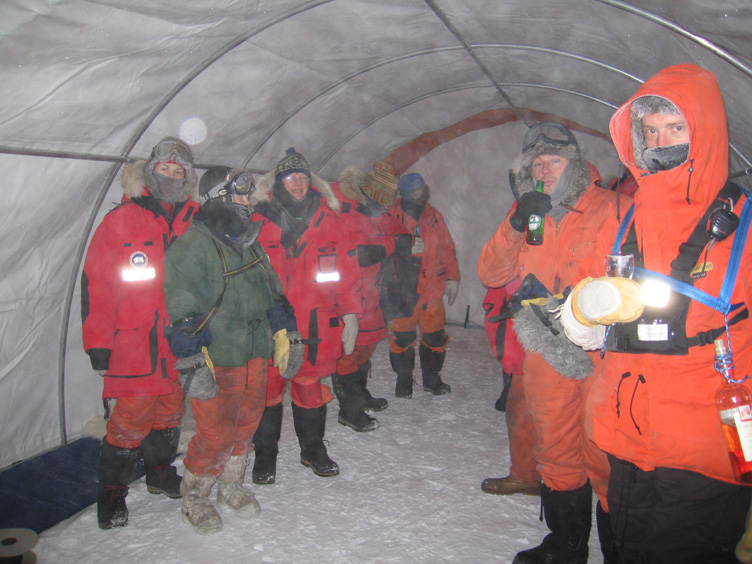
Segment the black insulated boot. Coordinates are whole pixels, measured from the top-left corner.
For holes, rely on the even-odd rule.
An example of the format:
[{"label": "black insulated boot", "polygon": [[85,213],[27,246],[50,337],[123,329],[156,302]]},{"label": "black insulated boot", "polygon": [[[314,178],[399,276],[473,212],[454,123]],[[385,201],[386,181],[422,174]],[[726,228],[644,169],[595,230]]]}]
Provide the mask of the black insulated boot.
[{"label": "black insulated boot", "polygon": [[359,367],[354,377],[357,386],[360,393],[363,397],[364,405],[364,410],[369,411],[376,412],[385,410],[388,406],[388,401],[384,398],[374,398],[367,388],[367,383],[371,370],[371,362],[369,360]]},{"label": "black insulated boot", "polygon": [[129,449],[114,447],[104,438],[101,444],[98,466],[97,514],[99,527],[103,529],[110,529],[127,525],[128,519],[128,511],[125,500],[128,492],[128,484],[132,481],[136,467],[141,457],[139,448]]},{"label": "black insulated boot", "polygon": [[253,438],[255,458],[252,473],[252,481],[256,484],[274,484],[276,477],[276,463],[278,452],[278,445],[281,433],[283,405],[279,404],[266,407]]},{"label": "black insulated boot", "polygon": [[596,520],[600,545],[604,564],[618,564],[619,561],[614,534],[611,526],[609,514],[603,510],[599,501],[596,505]]},{"label": "black insulated boot", "polygon": [[587,482],[584,486],[572,491],[553,491],[542,483],[541,496],[546,523],[551,532],[538,547],[517,553],[512,564],[587,564],[589,550],[588,543],[591,526],[592,502],[592,488]]},{"label": "black insulated boot", "polygon": [[446,355],[445,351],[437,352],[422,344],[419,346],[419,351],[424,391],[430,392],[435,395],[443,395],[451,393],[451,387],[442,381],[440,372],[443,366],[444,360]]},{"label": "black insulated boot", "polygon": [[512,376],[503,372],[502,374],[503,378],[503,388],[500,397],[496,401],[494,406],[496,410],[503,412],[507,411],[506,410],[506,405],[509,392],[511,386],[511,382]]},{"label": "black insulated boot", "polygon": [[338,464],[329,458],[323,441],[326,421],[326,405],[308,409],[300,407],[293,403],[292,407],[294,426],[301,447],[300,460],[302,464],[311,468],[316,475],[323,477],[335,476],[339,474]]},{"label": "black insulated boot", "polygon": [[141,454],[144,462],[145,478],[148,492],[152,494],[163,494],[170,498],[176,499],[181,497],[180,490],[181,478],[177,473],[177,469],[171,464],[176,458],[180,435],[180,429],[176,427],[162,430],[152,429],[149,435],[141,443]]},{"label": "black insulated boot", "polygon": [[412,346],[401,353],[395,353],[390,351],[390,360],[392,368],[396,373],[397,377],[395,391],[395,396],[399,398],[411,398],[413,389],[413,371],[415,363],[415,351]]},{"label": "black insulated boot", "polygon": [[378,420],[365,413],[365,397],[360,391],[356,373],[344,375],[333,374],[332,379],[333,389],[339,403],[338,422],[358,432],[364,432],[376,430],[379,425]]}]

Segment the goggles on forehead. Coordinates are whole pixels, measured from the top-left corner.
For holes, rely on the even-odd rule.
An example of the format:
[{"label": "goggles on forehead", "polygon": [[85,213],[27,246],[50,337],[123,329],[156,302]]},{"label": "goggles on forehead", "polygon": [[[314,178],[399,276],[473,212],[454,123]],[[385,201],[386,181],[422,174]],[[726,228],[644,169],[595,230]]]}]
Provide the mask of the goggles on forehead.
[{"label": "goggles on forehead", "polygon": [[522,152],[525,153],[533,149],[538,143],[543,142],[550,145],[564,147],[570,145],[578,148],[578,144],[572,133],[565,127],[559,124],[552,122],[544,122],[530,127],[524,138]]},{"label": "goggles on forehead", "polygon": [[161,161],[175,160],[175,161],[189,164],[193,164],[193,158],[190,149],[185,145],[183,143],[168,139],[162,141],[155,146],[152,152],[152,157],[155,157]]}]

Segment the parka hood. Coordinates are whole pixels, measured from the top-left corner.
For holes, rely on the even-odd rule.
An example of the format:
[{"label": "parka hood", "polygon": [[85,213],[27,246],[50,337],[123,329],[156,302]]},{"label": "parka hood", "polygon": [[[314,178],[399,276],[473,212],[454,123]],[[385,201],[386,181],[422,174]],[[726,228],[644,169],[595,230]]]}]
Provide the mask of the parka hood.
[{"label": "parka hood", "polygon": [[[263,201],[271,201],[272,192],[275,182],[275,171],[271,170],[262,176],[256,183],[256,189],[252,195],[251,202],[254,206]],[[311,172],[311,178],[312,188],[321,193],[326,201],[329,208],[335,211],[339,211],[341,206],[339,199],[336,196],[330,184]]]},{"label": "parka hood", "polygon": [[[144,173],[144,168],[148,161],[146,160],[138,160],[131,163],[128,163],[123,166],[120,176],[124,191],[124,197],[128,199],[133,199],[144,195],[147,188]],[[186,171],[186,179],[188,183],[188,194],[190,199],[195,202],[199,202],[199,194],[197,177],[192,167],[189,167]]]},{"label": "parka hood", "polygon": [[[686,240],[699,219],[724,185],[728,175],[728,134],[726,113],[719,84],[713,74],[695,65],[676,65],[664,69],[645,82],[630,99],[617,110],[610,122],[610,132],[619,157],[637,180],[640,189],[635,193],[635,225],[644,255],[646,267],[664,273],[670,271],[670,262],[678,254],[678,246]],[[673,169],[651,173],[636,163],[630,113],[631,104],[642,96],[660,96],[673,103],[686,121],[690,134],[690,146],[687,160]]]}]

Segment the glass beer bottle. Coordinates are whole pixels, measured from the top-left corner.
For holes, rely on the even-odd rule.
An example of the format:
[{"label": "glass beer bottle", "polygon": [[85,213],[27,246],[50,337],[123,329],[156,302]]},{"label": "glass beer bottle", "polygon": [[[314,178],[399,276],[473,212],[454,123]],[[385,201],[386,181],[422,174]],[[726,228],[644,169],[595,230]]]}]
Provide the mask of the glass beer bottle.
[{"label": "glass beer bottle", "polygon": [[725,381],[717,391],[715,395],[716,406],[719,412],[722,428],[735,478],[741,483],[752,484],[752,395],[746,386],[734,381],[734,369],[732,360],[724,339],[718,339],[714,341],[715,347],[715,361],[714,368],[724,376]]},{"label": "glass beer bottle", "polygon": [[[534,214],[530,214],[528,221],[528,227],[526,241],[528,245],[537,246],[541,245],[543,243],[544,217]],[[543,181],[539,180],[536,184],[536,191],[542,193],[543,191]]]}]

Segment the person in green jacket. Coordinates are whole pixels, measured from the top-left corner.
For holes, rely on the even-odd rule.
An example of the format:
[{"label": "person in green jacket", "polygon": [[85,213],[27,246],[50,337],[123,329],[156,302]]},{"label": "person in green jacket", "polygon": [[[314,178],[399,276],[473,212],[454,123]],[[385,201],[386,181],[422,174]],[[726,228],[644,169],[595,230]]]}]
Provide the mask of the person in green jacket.
[{"label": "person in green jacket", "polygon": [[255,188],[249,171],[216,166],[204,173],[199,185],[201,206],[187,232],[171,246],[165,258],[165,302],[171,324],[168,337],[184,389],[190,398],[197,431],[188,446],[181,489],[183,514],[200,534],[213,534],[222,529],[220,513],[209,498],[213,485],[218,482],[217,505],[234,510],[243,519],[259,515],[259,505],[252,493],[243,486],[248,451],[253,450],[253,437],[265,408],[268,360],[271,356],[284,375],[291,378],[300,367],[303,349],[292,309],[282,292],[280,282],[260,244],[256,240],[261,224],[250,222],[252,194]]}]

